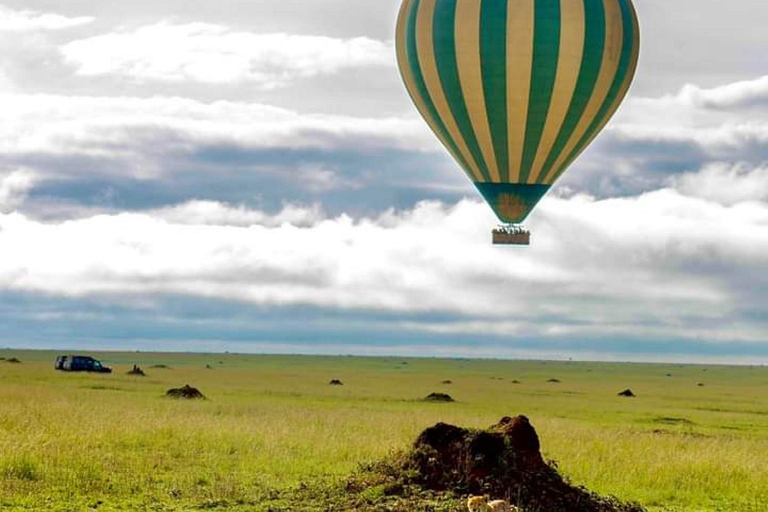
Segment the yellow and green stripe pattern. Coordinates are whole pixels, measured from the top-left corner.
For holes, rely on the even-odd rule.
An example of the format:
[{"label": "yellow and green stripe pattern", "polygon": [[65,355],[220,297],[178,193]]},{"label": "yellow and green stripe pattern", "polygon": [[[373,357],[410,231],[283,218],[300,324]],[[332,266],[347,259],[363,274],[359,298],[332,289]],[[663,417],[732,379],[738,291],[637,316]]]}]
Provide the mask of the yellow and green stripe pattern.
[{"label": "yellow and green stripe pattern", "polygon": [[631,0],[404,0],[398,22],[396,38],[398,62],[408,92],[430,127],[474,183],[503,222],[521,223],[552,185],[606,125],[626,95],[635,72],[639,51],[639,26]]}]

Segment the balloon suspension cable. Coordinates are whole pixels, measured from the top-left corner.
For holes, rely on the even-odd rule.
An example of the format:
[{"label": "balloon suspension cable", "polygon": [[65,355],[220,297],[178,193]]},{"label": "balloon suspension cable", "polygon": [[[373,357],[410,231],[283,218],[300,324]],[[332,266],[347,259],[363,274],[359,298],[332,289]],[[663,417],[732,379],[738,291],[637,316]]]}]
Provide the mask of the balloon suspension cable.
[{"label": "balloon suspension cable", "polygon": [[500,224],[492,233],[493,245],[530,245],[530,232],[521,225],[515,224]]}]

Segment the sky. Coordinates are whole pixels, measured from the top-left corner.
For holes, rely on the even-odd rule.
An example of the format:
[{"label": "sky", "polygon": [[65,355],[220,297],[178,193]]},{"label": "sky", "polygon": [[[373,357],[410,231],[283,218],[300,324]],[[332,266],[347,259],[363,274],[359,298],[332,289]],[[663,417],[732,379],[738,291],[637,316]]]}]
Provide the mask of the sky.
[{"label": "sky", "polygon": [[72,349],[214,351],[692,362],[768,364],[768,31],[768,4],[762,0],[635,0],[642,30],[641,57],[634,85],[616,117],[525,222],[533,234],[532,247],[493,247],[489,240],[495,217],[417,114],[400,81],[395,61],[393,37],[398,0],[222,0],[215,2],[161,0],[109,3],[96,0],[0,0],[0,347]]}]

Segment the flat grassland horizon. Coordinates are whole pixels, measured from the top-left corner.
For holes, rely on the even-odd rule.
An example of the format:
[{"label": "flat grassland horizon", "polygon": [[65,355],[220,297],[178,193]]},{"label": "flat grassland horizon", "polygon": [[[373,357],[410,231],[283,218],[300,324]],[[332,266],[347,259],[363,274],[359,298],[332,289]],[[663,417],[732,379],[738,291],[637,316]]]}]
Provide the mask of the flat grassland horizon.
[{"label": "flat grassland horizon", "polygon": [[[504,416],[527,415],[539,433],[545,458],[556,461],[563,475],[595,492],[637,502],[652,511],[761,512],[768,510],[768,368],[701,365],[522,361],[380,357],[140,353],[89,353],[115,369],[111,375],[56,372],[52,367],[57,351],[0,350],[0,511],[157,510],[302,510],[301,506],[279,508],[285,492],[304,485],[329,486],[342,481],[360,465],[408,448],[423,429],[441,421],[468,427],[486,428]],[[182,401],[165,398],[165,390],[189,384],[198,388],[209,398],[205,401]],[[456,403],[426,403],[420,399],[433,392],[449,393]],[[145,370],[145,378],[125,374],[135,363]],[[616,396],[627,387],[637,395],[634,399]],[[341,379],[343,386],[328,386],[330,379]]]}]

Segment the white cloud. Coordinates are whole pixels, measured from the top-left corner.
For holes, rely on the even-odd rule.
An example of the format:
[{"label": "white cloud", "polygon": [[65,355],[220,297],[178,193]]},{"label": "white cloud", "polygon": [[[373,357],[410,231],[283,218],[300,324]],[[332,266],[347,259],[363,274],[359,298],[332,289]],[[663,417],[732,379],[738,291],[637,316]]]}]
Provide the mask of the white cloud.
[{"label": "white cloud", "polygon": [[271,215],[261,211],[248,208],[244,205],[234,206],[214,201],[194,200],[179,205],[162,208],[149,212],[150,215],[177,225],[198,225],[229,226],[246,227],[256,225],[268,227],[278,227],[286,224],[298,227],[309,227],[324,219],[325,215],[318,204],[310,208],[294,205],[286,205],[280,212]]},{"label": "white cloud", "polygon": [[[3,113],[3,122],[0,126],[0,152],[7,154],[43,153],[98,156],[121,159],[135,168],[137,173],[150,175],[163,171],[156,159],[161,155],[192,152],[207,145],[226,145],[249,148],[311,148],[334,149],[354,147],[433,150],[437,148],[434,138],[421,121],[415,117],[362,118],[327,114],[305,114],[261,104],[221,101],[206,103],[180,98],[74,97],[51,95],[0,94],[0,108]],[[319,186],[336,186],[326,168],[323,175],[308,169]]]},{"label": "white cloud", "polygon": [[[676,94],[653,98],[630,97],[613,125],[613,130],[628,138],[687,140],[715,148],[731,145],[732,149],[750,139],[768,141],[768,75],[754,80],[735,83],[709,89],[688,85],[684,87]],[[742,112],[741,107],[749,107]]]},{"label": "white cloud", "polygon": [[131,32],[112,33],[71,42],[60,48],[67,61],[76,66],[78,74],[88,76],[108,74],[124,76],[139,81],[161,81],[176,82],[191,81],[216,84],[239,82],[248,82],[267,89],[285,86],[297,79],[336,73],[342,69],[373,67],[394,67],[394,51],[391,44],[364,37],[347,39],[279,33],[271,34],[258,34],[246,32],[235,32],[223,26],[201,23],[178,25],[167,23],[141,27]]},{"label": "white cloud", "polygon": [[15,85],[12,82],[7,75],[7,73],[0,66],[0,93],[7,93],[14,92],[16,89]]},{"label": "white cloud", "polygon": [[4,6],[0,5],[0,32],[14,32],[44,30],[56,30],[65,29],[92,23],[95,19],[89,16],[75,17],[68,17],[51,13],[46,13],[30,10],[13,10]]},{"label": "white cloud", "polygon": [[768,201],[768,167],[760,167],[756,168],[743,164],[731,165],[719,163],[707,166],[702,171],[695,173],[687,173],[673,178],[672,182],[678,190],[687,195],[698,197],[717,202],[730,206],[749,201]]},{"label": "white cloud", "polygon": [[345,310],[378,310],[408,313],[443,311],[473,317],[479,320],[435,327],[426,322],[421,329],[448,332],[476,332],[480,324],[494,334],[555,336],[574,334],[627,333],[690,338],[729,339],[756,341],[765,335],[765,326],[752,320],[733,322],[740,308],[761,303],[767,283],[763,271],[768,263],[768,203],[754,202],[729,206],[665,189],[635,197],[598,201],[584,196],[546,199],[532,219],[533,244],[530,248],[490,246],[489,233],[494,220],[485,205],[467,200],[451,207],[425,202],[408,212],[388,212],[376,219],[326,218],[317,210],[285,210],[275,217],[241,207],[199,202],[155,212],[98,216],[55,224],[38,223],[19,214],[0,215],[0,289],[43,293],[71,297],[103,295],[146,297],[166,293],[234,300],[263,305],[309,305]]},{"label": "white cloud", "polygon": [[768,106],[768,76],[764,76],[757,79],[737,82],[709,89],[705,89],[691,84],[684,86],[678,94],[677,99],[688,104],[711,109],[725,109],[737,107],[750,107],[761,104]]},{"label": "white cloud", "polygon": [[297,179],[301,181],[305,188],[314,192],[324,192],[342,189],[352,189],[359,188],[359,184],[344,178],[335,170],[319,164],[302,164],[297,170]]},{"label": "white cloud", "polygon": [[0,213],[12,211],[24,202],[27,193],[33,186],[36,180],[35,174],[30,169],[19,169],[12,172],[5,174],[0,173]]},{"label": "white cloud", "polygon": [[566,174],[564,184],[576,190],[587,191],[603,197],[652,190],[665,185],[671,176],[687,172],[696,172],[707,165],[722,164],[729,166],[747,164],[753,167],[762,166],[768,159],[768,76],[756,79],[707,89],[689,85],[681,89],[678,93],[655,98],[629,97],[605,132],[573,166],[576,172]]}]

